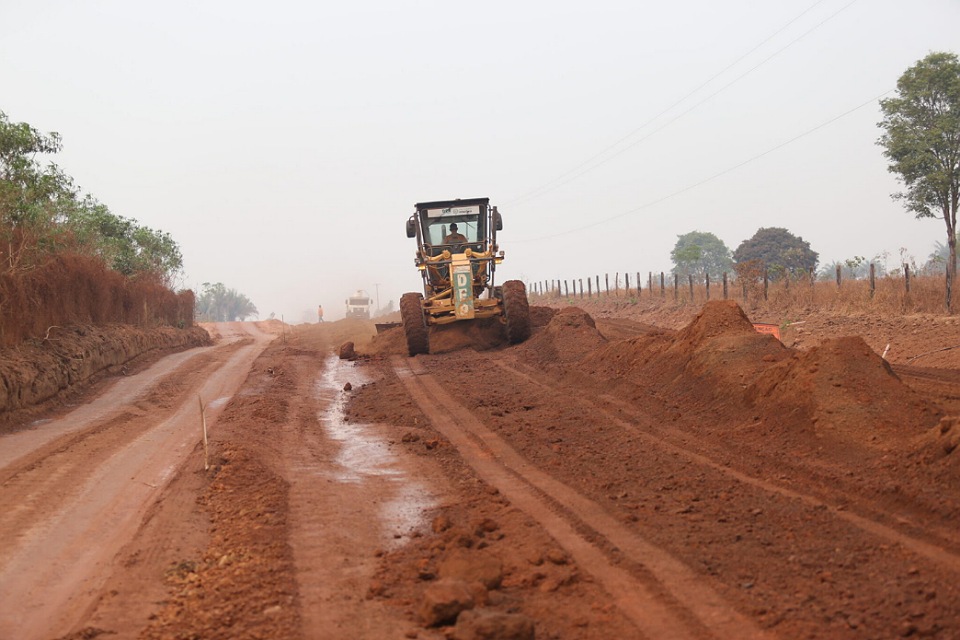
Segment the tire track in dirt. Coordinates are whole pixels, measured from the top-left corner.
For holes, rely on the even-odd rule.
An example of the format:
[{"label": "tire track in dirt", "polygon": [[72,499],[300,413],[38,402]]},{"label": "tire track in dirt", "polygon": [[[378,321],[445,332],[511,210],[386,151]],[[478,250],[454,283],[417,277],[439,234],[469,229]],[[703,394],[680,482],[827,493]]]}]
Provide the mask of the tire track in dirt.
[{"label": "tire track in dirt", "polygon": [[[170,406],[178,406],[186,401],[195,381],[214,372],[223,363],[217,358],[226,358],[240,347],[234,343],[210,353],[200,354],[186,361],[181,367],[150,386],[131,405],[117,408],[118,413],[83,430],[65,435],[21,458],[0,472],[0,537],[9,541],[28,538],[42,533],[43,515],[74,499],[97,468],[122,448],[138,438],[154,424],[169,417],[173,410]],[[0,567],[8,559],[15,547],[11,544],[0,547]],[[188,365],[191,371],[181,371]]]},{"label": "tire track in dirt", "polygon": [[[35,448],[30,448],[30,432],[13,433],[19,453],[12,463],[20,472],[8,473],[3,489],[3,507],[22,504],[25,489],[20,482],[29,476],[45,487],[26,508],[14,513],[13,530],[3,529],[0,534],[8,543],[0,567],[0,637],[43,638],[66,633],[98,597],[99,589],[111,572],[111,561],[136,532],[147,512],[199,440],[195,391],[208,398],[220,398],[233,393],[252,362],[271,337],[252,328],[237,331],[247,337],[238,344],[208,351],[198,362],[189,357],[174,357],[175,366],[159,365],[131,378],[128,384],[107,390],[96,402],[49,424],[49,432],[33,433]],[[117,415],[117,400],[136,403],[148,398],[147,410],[125,408]],[[44,484],[44,470],[51,468],[42,453],[53,455],[54,484]],[[212,425],[221,408],[208,408],[208,423]],[[133,426],[122,418],[136,412]],[[170,379],[183,374],[184,386]],[[191,368],[197,362],[205,364],[198,371]],[[165,395],[179,389],[177,399]],[[146,382],[150,391],[142,394]]]},{"label": "tire track in dirt", "polygon": [[[598,397],[603,403],[583,398],[582,402],[592,411],[600,413],[608,420],[619,427],[629,431],[649,443],[727,476],[738,482],[777,496],[798,501],[813,508],[824,509],[831,515],[891,543],[900,545],[941,566],[960,573],[960,556],[944,547],[903,533],[877,520],[852,512],[845,505],[835,504],[814,495],[783,487],[769,481],[749,475],[714,460],[707,456],[678,445],[665,437],[654,435],[651,431],[638,428],[637,424],[624,420],[606,407],[615,406],[636,420],[642,420],[643,416],[627,403],[611,395],[603,395]],[[496,366],[551,393],[551,387],[519,368],[525,365],[512,366],[500,360],[490,360]],[[954,543],[960,543],[956,535],[945,531],[940,531],[941,537]],[[844,502],[849,505],[861,501],[859,497],[847,496]],[[886,514],[886,519],[895,520],[895,516]]]},{"label": "tire track in dirt", "polygon": [[[516,506],[538,521],[574,558],[583,569],[593,574],[613,598],[617,605],[646,636],[680,638],[718,637],[763,638],[767,635],[731,606],[693,571],[667,553],[626,528],[599,505],[532,466],[449,395],[418,361],[395,357],[393,363],[396,372],[421,409],[485,481],[498,489]],[[647,585],[627,571],[613,565],[602,550],[575,529],[585,525],[653,577]]]}]

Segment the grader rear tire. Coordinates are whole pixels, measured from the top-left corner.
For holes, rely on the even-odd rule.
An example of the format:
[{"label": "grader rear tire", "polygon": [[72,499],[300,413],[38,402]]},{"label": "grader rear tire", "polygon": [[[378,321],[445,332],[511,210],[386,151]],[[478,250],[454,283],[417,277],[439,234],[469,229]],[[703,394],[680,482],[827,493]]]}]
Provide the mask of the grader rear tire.
[{"label": "grader rear tire", "polygon": [[400,312],[407,343],[409,355],[414,356],[429,353],[429,335],[422,306],[423,295],[419,293],[404,293],[400,301]]},{"label": "grader rear tire", "polygon": [[531,330],[528,300],[524,283],[517,280],[512,280],[504,283],[502,289],[505,323],[508,341],[512,344],[517,344],[525,340],[530,336]]}]

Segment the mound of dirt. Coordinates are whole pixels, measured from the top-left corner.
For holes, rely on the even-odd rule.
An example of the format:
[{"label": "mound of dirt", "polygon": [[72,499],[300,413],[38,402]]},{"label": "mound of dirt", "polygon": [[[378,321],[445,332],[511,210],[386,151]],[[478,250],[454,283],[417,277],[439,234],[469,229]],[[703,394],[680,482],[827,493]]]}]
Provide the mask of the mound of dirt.
[{"label": "mound of dirt", "polygon": [[812,427],[818,436],[877,446],[901,443],[926,431],[942,417],[942,411],[925,401],[903,384],[887,363],[859,337],[842,337],[829,340],[804,352],[798,352],[768,371],[747,390],[747,397],[769,421],[775,421],[786,427]]},{"label": "mound of dirt", "polygon": [[790,352],[774,337],[757,333],[739,306],[729,301],[708,302],[691,323],[676,333],[662,332],[610,343],[585,360],[586,369],[597,375],[628,380],[640,386],[669,384],[678,395],[685,395],[694,391],[706,393],[708,397],[724,397],[731,401],[740,401],[744,388],[773,363],[789,357]]},{"label": "mound of dirt", "polygon": [[543,364],[553,364],[560,363],[569,364],[579,362],[605,344],[607,340],[600,334],[592,317],[579,307],[567,307],[552,315],[545,327],[536,333],[519,347],[525,357]]},{"label": "mound of dirt", "polygon": [[551,307],[541,306],[535,306],[531,305],[529,308],[530,323],[533,330],[547,326],[552,318],[559,312],[557,309]]},{"label": "mound of dirt", "polygon": [[407,345],[405,335],[402,326],[398,326],[384,331],[373,337],[369,344],[359,350],[362,355],[384,356],[399,355],[407,355]]},{"label": "mound of dirt", "polygon": [[712,338],[721,337],[729,337],[737,335],[752,335],[756,332],[751,322],[738,304],[732,301],[713,301],[706,303],[691,323],[678,331],[673,347],[681,350],[692,351]]},{"label": "mound of dirt", "polygon": [[431,328],[430,335],[430,354],[438,354],[450,352],[468,348],[480,351],[492,349],[506,344],[506,338],[504,327],[499,318],[486,318],[467,322],[456,322]]},{"label": "mound of dirt", "polygon": [[[481,351],[495,348],[506,345],[506,338],[503,327],[498,318],[487,318],[477,320],[451,323],[430,328],[430,354],[441,354],[466,349]],[[408,354],[405,334],[402,326],[389,329],[378,334],[365,346],[356,346],[359,352],[366,355],[380,355],[384,356]]]}]

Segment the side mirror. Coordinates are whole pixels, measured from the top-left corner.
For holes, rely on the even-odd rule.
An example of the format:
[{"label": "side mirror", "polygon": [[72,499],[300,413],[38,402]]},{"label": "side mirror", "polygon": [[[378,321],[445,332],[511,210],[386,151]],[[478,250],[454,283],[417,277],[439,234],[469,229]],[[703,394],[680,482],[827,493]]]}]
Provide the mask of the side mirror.
[{"label": "side mirror", "polygon": [[416,237],[416,220],[412,217],[406,221],[406,234],[408,238],[412,238]]},{"label": "side mirror", "polygon": [[493,212],[492,212],[495,230],[500,231],[503,229],[502,223],[502,218],[500,213],[498,212],[497,207],[493,207]]}]

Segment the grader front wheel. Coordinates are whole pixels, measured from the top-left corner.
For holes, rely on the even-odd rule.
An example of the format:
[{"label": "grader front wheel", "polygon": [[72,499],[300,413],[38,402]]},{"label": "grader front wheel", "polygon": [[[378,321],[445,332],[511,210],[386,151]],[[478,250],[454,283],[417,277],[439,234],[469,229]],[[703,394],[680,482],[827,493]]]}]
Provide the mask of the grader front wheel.
[{"label": "grader front wheel", "polygon": [[408,347],[409,356],[429,353],[429,335],[422,306],[423,295],[419,293],[406,293],[401,296],[400,305],[401,317]]},{"label": "grader front wheel", "polygon": [[502,289],[505,322],[508,341],[512,344],[520,343],[528,338],[531,331],[528,301],[524,283],[517,280],[512,280],[504,283]]}]

